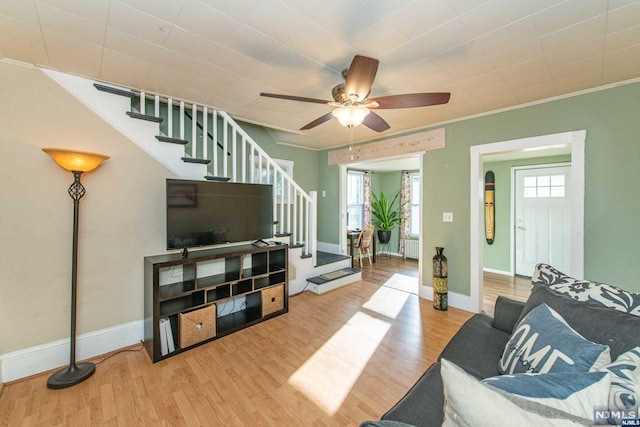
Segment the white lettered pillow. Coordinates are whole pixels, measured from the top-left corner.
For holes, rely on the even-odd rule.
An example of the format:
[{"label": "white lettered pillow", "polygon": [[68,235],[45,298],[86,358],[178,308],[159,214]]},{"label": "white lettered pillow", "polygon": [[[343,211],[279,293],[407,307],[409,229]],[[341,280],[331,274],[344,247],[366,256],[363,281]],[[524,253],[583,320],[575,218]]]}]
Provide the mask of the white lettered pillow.
[{"label": "white lettered pillow", "polygon": [[592,418],[584,419],[555,408],[540,404],[486,385],[446,359],[442,359],[441,372],[445,402],[443,427],[471,427],[520,426],[553,427],[560,427],[581,425],[592,426]]},{"label": "white lettered pillow", "polygon": [[585,373],[598,370],[611,362],[609,347],[605,345],[594,343],[586,339],[570,327],[562,317],[554,310],[545,304],[541,304],[529,312],[517,326],[506,345],[498,367],[500,374],[567,372]]},{"label": "white lettered pillow", "polygon": [[606,372],[571,373],[562,372],[560,373],[502,375],[485,379],[483,383],[547,406],[549,406],[586,419],[593,417],[594,408],[602,407],[608,404],[611,381],[611,375]]}]

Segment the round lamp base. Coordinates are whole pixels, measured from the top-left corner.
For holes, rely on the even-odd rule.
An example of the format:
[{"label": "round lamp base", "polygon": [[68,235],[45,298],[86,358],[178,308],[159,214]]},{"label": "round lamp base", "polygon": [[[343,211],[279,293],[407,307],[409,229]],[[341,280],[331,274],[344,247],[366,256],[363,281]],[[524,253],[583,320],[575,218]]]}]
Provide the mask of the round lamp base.
[{"label": "round lamp base", "polygon": [[56,372],[50,376],[47,382],[47,387],[51,389],[60,389],[70,387],[83,381],[90,377],[95,371],[95,364],[88,362],[71,365]]}]

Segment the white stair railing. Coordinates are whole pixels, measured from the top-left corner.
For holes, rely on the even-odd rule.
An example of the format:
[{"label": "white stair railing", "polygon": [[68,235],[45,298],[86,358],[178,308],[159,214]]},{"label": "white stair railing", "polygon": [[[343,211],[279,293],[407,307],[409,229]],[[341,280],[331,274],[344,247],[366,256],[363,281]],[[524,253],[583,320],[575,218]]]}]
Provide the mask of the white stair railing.
[{"label": "white stair railing", "polygon": [[[304,253],[312,256],[314,265],[316,253],[317,199],[315,192],[307,193],[258,145],[256,141],[225,112],[209,107],[144,92],[138,92],[139,112],[144,115],[153,110],[153,116],[166,119],[165,136],[190,141],[185,146],[185,157],[210,160],[209,171],[214,178],[229,178],[231,182],[273,184],[274,219],[277,223],[274,235],[290,233],[292,244],[304,244]],[[174,134],[178,127],[178,135]]]}]

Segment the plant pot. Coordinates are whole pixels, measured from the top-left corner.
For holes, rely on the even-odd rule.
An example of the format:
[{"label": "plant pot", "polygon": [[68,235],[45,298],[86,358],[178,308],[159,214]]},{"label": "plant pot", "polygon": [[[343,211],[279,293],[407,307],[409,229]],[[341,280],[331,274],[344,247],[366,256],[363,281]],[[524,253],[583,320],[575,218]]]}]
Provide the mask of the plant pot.
[{"label": "plant pot", "polygon": [[391,236],[391,231],[386,231],[378,230],[377,233],[379,243],[384,244],[385,244],[389,243]]}]

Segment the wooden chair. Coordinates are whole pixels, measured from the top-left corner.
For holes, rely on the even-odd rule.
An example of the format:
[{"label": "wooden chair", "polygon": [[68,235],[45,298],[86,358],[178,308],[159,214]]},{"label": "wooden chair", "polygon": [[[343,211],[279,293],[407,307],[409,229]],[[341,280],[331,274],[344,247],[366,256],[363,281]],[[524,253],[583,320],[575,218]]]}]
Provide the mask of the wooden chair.
[{"label": "wooden chair", "polygon": [[370,265],[372,265],[371,256],[371,251],[372,241],[374,230],[374,226],[369,224],[364,226],[358,237],[356,245],[355,244],[356,252],[360,252],[359,253],[360,266],[362,269],[363,265],[362,259],[363,253],[366,253],[368,257]]}]

